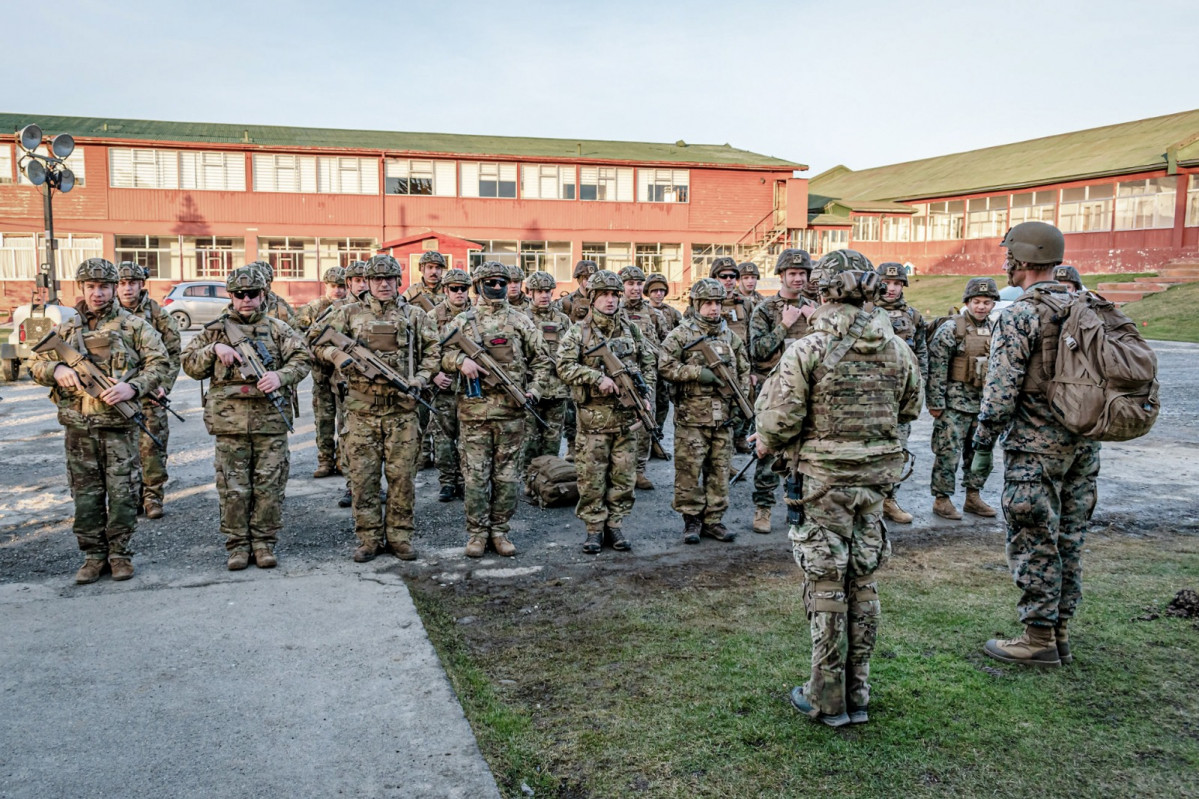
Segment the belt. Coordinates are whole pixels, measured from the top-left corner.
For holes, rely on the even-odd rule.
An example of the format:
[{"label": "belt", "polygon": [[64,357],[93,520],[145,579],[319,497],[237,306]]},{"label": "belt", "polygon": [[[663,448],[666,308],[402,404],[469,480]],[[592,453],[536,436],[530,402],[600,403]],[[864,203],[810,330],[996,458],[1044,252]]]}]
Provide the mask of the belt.
[{"label": "belt", "polygon": [[347,392],[347,398],[377,406],[391,406],[404,405],[415,402],[411,396],[404,394],[370,394],[357,390],[353,388],[349,388]]}]

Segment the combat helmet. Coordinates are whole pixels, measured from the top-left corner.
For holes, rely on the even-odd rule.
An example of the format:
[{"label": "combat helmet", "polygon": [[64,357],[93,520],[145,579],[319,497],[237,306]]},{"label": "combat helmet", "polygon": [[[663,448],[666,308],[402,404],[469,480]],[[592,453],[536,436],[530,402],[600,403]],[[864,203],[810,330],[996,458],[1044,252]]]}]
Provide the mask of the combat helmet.
[{"label": "combat helmet", "polygon": [[550,273],[543,271],[536,271],[529,275],[525,280],[525,286],[530,292],[535,291],[553,291],[556,287],[556,280]]},{"label": "combat helmet", "polygon": [[471,276],[472,282],[477,283],[483,280],[497,278],[503,279],[507,283],[510,279],[509,266],[494,260],[484,262],[474,269]]},{"label": "combat helmet", "polygon": [[589,276],[595,274],[598,270],[598,264],[593,260],[588,259],[578,260],[574,268],[573,277],[577,282],[580,277]]},{"label": "combat helmet", "polygon": [[338,286],[346,286],[346,270],[341,267],[332,267],[324,271],[322,278],[322,282]]},{"label": "combat helmet", "polygon": [[692,285],[689,292],[689,298],[692,304],[710,300],[723,301],[727,295],[725,288],[716,278],[702,278]]},{"label": "combat helmet", "polygon": [[1071,265],[1060,265],[1054,268],[1053,279],[1057,282],[1067,282],[1075,284],[1080,290],[1082,287],[1081,277],[1077,269]]},{"label": "combat helmet", "polygon": [[523,282],[525,278],[525,274],[523,270],[519,265],[514,264],[507,266],[509,284]]},{"label": "combat helmet", "polygon": [[274,274],[274,270],[272,266],[268,261],[262,260],[257,260],[247,265],[254,268],[255,268],[262,272],[265,280],[268,285],[273,282]]},{"label": "combat helmet", "polygon": [[148,276],[146,270],[140,265],[135,262],[129,261],[122,261],[116,265],[117,274],[118,280],[145,281]]},{"label": "combat helmet", "polygon": [[365,278],[365,272],[367,265],[367,261],[355,260],[350,263],[344,270],[344,277],[348,279],[354,277],[361,278]]},{"label": "combat helmet", "polygon": [[435,250],[423,252],[418,263],[418,268],[430,263],[438,265],[445,269],[446,263],[444,256],[439,252]]},{"label": "combat helmet", "polygon": [[709,278],[716,278],[719,273],[723,270],[731,270],[738,273],[738,267],[734,259],[726,256],[715,258],[711,265],[709,273]]},{"label": "combat helmet", "polygon": [[1064,257],[1065,247],[1064,237],[1060,230],[1053,225],[1039,221],[1028,221],[1016,225],[1009,229],[999,246],[1007,248],[1012,259],[1021,263],[1040,265],[1056,265],[1061,263]]},{"label": "combat helmet", "polygon": [[267,282],[264,273],[255,263],[233,269],[226,278],[226,288],[228,292],[253,290],[264,291],[267,287]]},{"label": "combat helmet", "polygon": [[367,263],[364,276],[368,278],[402,278],[402,268],[396,259],[390,255],[384,254],[375,254]]},{"label": "combat helmet", "polygon": [[598,293],[608,291],[619,293],[623,293],[623,282],[617,274],[608,270],[599,270],[589,277],[587,285],[588,296],[594,301]]},{"label": "combat helmet", "polygon": [[993,278],[985,277],[976,277],[969,280],[966,284],[961,301],[966,302],[975,297],[988,297],[994,300],[998,301],[1000,298],[999,290],[996,282]]},{"label": "combat helmet", "polygon": [[896,262],[885,262],[880,264],[877,268],[878,275],[885,280],[899,280],[905,288],[909,285],[908,272],[907,268],[903,264]]},{"label": "combat helmet", "polygon": [[832,302],[859,304],[877,299],[881,286],[881,280],[868,258],[858,251],[849,249],[839,249],[824,255],[814,266],[811,275],[812,281],[816,283],[822,295]]},{"label": "combat helmet", "polygon": [[655,272],[648,275],[645,280],[644,291],[648,295],[653,285],[659,285],[669,293],[669,283],[664,274]]},{"label": "combat helmet", "polygon": [[462,269],[455,268],[449,270],[443,274],[441,281],[441,287],[453,285],[469,286],[471,282],[469,275]]},{"label": "combat helmet", "polygon": [[119,283],[118,270],[111,262],[103,258],[91,258],[84,261],[77,267],[75,277],[76,283],[82,283],[88,281],[108,283]]},{"label": "combat helmet", "polygon": [[782,251],[776,261],[774,272],[775,276],[781,276],[786,269],[801,269],[811,273],[813,267],[810,254],[806,250],[795,248],[789,248]]},{"label": "combat helmet", "polygon": [[738,270],[741,277],[750,276],[757,278],[760,278],[760,272],[757,265],[752,262],[744,262],[738,265]]},{"label": "combat helmet", "polygon": [[646,276],[643,270],[639,267],[634,265],[623,267],[619,272],[619,276],[622,281],[646,281]]}]

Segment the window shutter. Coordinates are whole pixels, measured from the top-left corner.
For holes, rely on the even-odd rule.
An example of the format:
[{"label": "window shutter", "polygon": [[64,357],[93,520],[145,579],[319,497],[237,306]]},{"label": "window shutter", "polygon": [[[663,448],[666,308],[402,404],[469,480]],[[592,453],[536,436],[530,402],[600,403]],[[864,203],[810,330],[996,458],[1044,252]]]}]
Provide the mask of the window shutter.
[{"label": "window shutter", "polygon": [[359,161],[359,189],[361,194],[370,195],[377,195],[379,192],[379,183],[378,164],[375,159],[367,158],[361,158]]},{"label": "window shutter", "polygon": [[516,182],[517,178],[516,164],[506,163],[499,165],[499,177],[500,181],[512,182]]},{"label": "window shutter", "polygon": [[649,199],[649,183],[652,179],[653,175],[653,170],[643,169],[638,169],[638,180],[637,197],[640,202],[647,202]]},{"label": "window shutter", "polygon": [[317,184],[317,161],[316,157],[295,157],[297,167],[298,177],[298,187],[290,190],[305,193],[315,193],[318,191]]},{"label": "window shutter", "polygon": [[434,194],[437,196],[456,196],[457,192],[456,179],[456,164],[453,162],[434,162],[435,177],[434,182]]},{"label": "window shutter", "polygon": [[133,188],[133,181],[132,150],[124,149],[109,148],[110,186],[114,188]]},{"label": "window shutter", "polygon": [[461,196],[466,197],[479,197],[479,163],[461,163]]},{"label": "window shutter", "polygon": [[521,190],[522,197],[529,199],[536,199],[541,197],[540,191],[539,168],[531,165],[521,165],[521,172],[522,181]]},{"label": "window shutter", "polygon": [[254,191],[271,192],[276,191],[276,177],[274,157],[270,155],[262,155],[254,154],[253,159],[253,187]]},{"label": "window shutter", "polygon": [[203,155],[193,152],[180,152],[178,156],[179,164],[179,187],[183,189],[202,189],[207,188],[199,161]]},{"label": "window shutter", "polygon": [[631,168],[617,168],[617,179],[616,200],[622,202],[632,202],[634,198],[634,170]]}]

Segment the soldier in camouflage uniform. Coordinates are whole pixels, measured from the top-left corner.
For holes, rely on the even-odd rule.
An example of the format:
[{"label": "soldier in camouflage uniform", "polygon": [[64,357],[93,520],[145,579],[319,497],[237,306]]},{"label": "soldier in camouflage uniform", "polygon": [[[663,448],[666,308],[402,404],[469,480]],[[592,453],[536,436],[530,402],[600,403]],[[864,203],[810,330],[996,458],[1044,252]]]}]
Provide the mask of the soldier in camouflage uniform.
[{"label": "soldier in camouflage uniform", "polygon": [[[645,279],[644,290],[652,308],[661,314],[665,322],[665,331],[668,335],[682,320],[683,314],[664,300],[669,290],[669,284],[664,274],[652,273]],[[659,430],[663,430],[675,390],[670,383],[660,375],[655,396],[655,421]],[[664,459],[669,460],[669,454],[662,449]],[[651,448],[651,457],[657,457],[653,453],[658,450]]]},{"label": "soldier in camouflage uniform", "polygon": [[524,270],[518,265],[509,265],[507,269],[509,278],[508,291],[508,300],[510,308],[528,314],[531,302],[529,296],[522,291],[525,278]]},{"label": "soldier in camouflage uniform", "polygon": [[[146,320],[159,334],[167,351],[170,364],[170,372],[154,392],[159,398],[166,398],[173,387],[181,367],[181,338],[177,324],[145,290],[146,271],[138,264],[126,261],[117,265],[118,277],[116,296],[123,309]],[[140,402],[148,431],[162,443],[163,449],[159,448],[147,433],[141,432],[139,438],[139,448],[143,485],[140,504],[149,519],[162,518],[165,487],[168,477],[166,448],[169,444],[169,415],[165,408],[143,396]]]},{"label": "soldier in camouflage uniform", "polygon": [[345,275],[347,291],[347,300],[352,301],[358,301],[368,290],[367,280],[365,276],[365,272],[367,265],[367,261],[354,260],[345,269]]},{"label": "soldier in camouflage uniform", "polygon": [[[345,434],[345,416],[337,385],[340,381],[333,366],[318,359],[314,359],[312,369],[312,402],[318,465],[313,474],[314,478],[325,478],[339,473],[338,442]],[[295,329],[306,336],[309,343],[318,337],[332,308],[343,304],[347,296],[345,270],[340,267],[333,267],[326,270],[323,276],[324,294],[301,307],[295,315]]]},{"label": "soldier in camouflage uniform", "polygon": [[[627,550],[632,547],[624,535],[622,523],[633,508],[639,422],[635,411],[619,404],[617,384],[607,373],[598,354],[584,354],[599,343],[607,342],[610,350],[631,373],[641,373],[651,392],[654,388],[655,354],[643,337],[640,329],[618,311],[624,284],[617,274],[602,269],[588,279],[588,293],[593,311],[581,322],[571,327],[561,341],[558,354],[557,374],[570,388],[578,413],[578,428],[576,448],[579,499],[575,515],[584,523],[586,535],[583,552],[597,554],[605,541],[615,550]],[[646,400],[646,407],[651,413],[654,406]]]},{"label": "soldier in camouflage uniform", "polygon": [[443,274],[446,269],[446,262],[444,257],[439,251],[426,251],[421,256],[418,263],[418,269],[422,279],[418,282],[413,282],[405,291],[401,297],[404,302],[415,304],[428,314],[433,312],[434,307],[444,300],[442,285]]},{"label": "soldier in camouflage uniform", "polygon": [[[777,294],[764,300],[755,307],[751,316],[749,335],[750,357],[754,373],[759,381],[764,381],[789,346],[809,332],[809,320],[818,306],[801,295],[812,268],[810,255],[802,249],[785,249],[776,260],[775,273],[780,278],[780,288]],[[771,533],[771,510],[775,503],[780,477],[772,469],[777,457],[769,456],[755,463],[753,500],[755,507],[752,530],[757,533],[767,534]]]},{"label": "soldier in camouflage uniform", "polygon": [[789,529],[794,556],[804,575],[804,603],[809,617],[812,645],[810,680],[790,691],[792,704],[810,718],[835,727],[868,721],[870,659],[877,634],[880,606],[874,574],[891,553],[882,519],[882,505],[888,486],[896,481],[904,465],[903,447],[897,432],[898,425],[917,418],[922,403],[921,374],[914,353],[895,336],[884,313],[864,311],[863,305],[878,293],[878,280],[869,261],[855,250],[838,250],[823,256],[812,271],[826,303],[812,319],[813,332],[787,348],[756,402],[758,456],[779,452],[804,476],[806,521]]},{"label": "soldier in camouflage uniform", "polygon": [[737,288],[737,292],[754,308],[766,299],[764,295],[757,291],[756,287],[760,277],[758,266],[752,262],[744,262],[738,265],[739,276]]},{"label": "soldier in camouflage uniform", "polygon": [[[1048,305],[1038,301],[1039,292],[1057,293],[1064,302],[1067,288],[1052,281],[1053,269],[1064,259],[1064,238],[1058,228],[1043,222],[1024,222],[1010,229],[1001,246],[1008,248],[1006,264],[1009,284],[1023,288],[1026,294],[1000,313],[993,336],[974,441],[975,452],[971,469],[982,480],[990,470],[995,441],[1004,447],[1004,483],[1002,507],[1007,524],[1007,558],[1014,581],[1022,593],[1017,609],[1025,630],[1017,639],[987,641],[985,654],[1008,663],[1050,666],[1071,662],[1066,623],[1075,615],[1082,591],[1082,556],[1086,530],[1097,500],[1096,483],[1100,467],[1100,444],[1068,431],[1051,412],[1044,390],[1054,371],[1053,344],[1061,329]],[[1051,344],[1048,358],[1042,347],[1047,339]]]},{"label": "soldier in camouflage uniform", "polygon": [[[488,386],[478,363],[466,356],[455,342],[447,342],[442,357],[442,371],[461,374],[465,381],[478,381],[478,396],[465,388],[459,398],[460,456],[464,471],[466,520],[469,539],[464,553],[469,557],[482,557],[489,541],[498,555],[513,556],[517,550],[508,537],[509,523],[518,502],[519,463],[526,410],[498,386]],[[545,392],[551,366],[542,337],[527,315],[509,308],[507,297],[508,271],[505,265],[491,260],[482,264],[473,275],[473,283],[482,303],[456,316],[451,325],[484,349],[525,392],[526,397],[536,403]]]},{"label": "soldier in camouflage uniform", "polygon": [[[927,326],[919,311],[905,302],[902,292],[909,282],[907,267],[896,262],[887,262],[879,265],[877,270],[884,287],[882,295],[874,305],[884,309],[890,318],[894,333],[911,347],[917,358],[923,378],[927,379],[928,366],[927,345]],[[897,523],[905,524],[913,521],[913,516],[899,505],[895,498],[896,483],[884,503],[884,514],[886,518]],[[905,423],[900,429],[900,435],[906,452],[910,433],[910,424]]]},{"label": "soldier in camouflage uniform", "polygon": [[[367,378],[333,345],[319,347],[317,357],[339,368],[347,382],[346,403],[348,426],[345,442],[352,494],[353,517],[359,544],[352,555],[355,562],[368,562],[387,546],[400,560],[416,559],[413,543],[414,468],[420,433],[416,398],[380,378]],[[440,352],[435,323],[417,304],[400,302],[397,285],[403,271],[397,261],[389,255],[374,255],[368,263],[366,274],[369,290],[359,302],[339,307],[328,318],[328,326],[371,350],[415,389],[424,389],[437,369]],[[386,511],[381,505],[381,480],[385,476],[387,484]]]},{"label": "soldier in camouflage uniform", "polygon": [[[749,321],[753,308],[752,300],[746,298],[737,291],[740,272],[734,259],[727,257],[718,257],[712,263],[709,277],[717,279],[725,289],[725,297],[722,308],[722,316],[729,328],[736,336],[746,350],[745,354],[748,360]],[[747,453],[753,449],[746,439],[753,429],[753,421],[739,417],[733,430],[733,444],[736,452]],[[758,378],[752,377],[751,381],[755,386]]]},{"label": "soldier in camouflage uniform", "polygon": [[720,394],[719,379],[698,349],[688,347],[705,337],[716,354],[732,368],[742,392],[748,396],[750,370],[745,348],[720,316],[726,291],[715,279],[702,279],[690,288],[691,314],[667,336],[661,347],[658,363],[660,373],[676,386],[674,510],[682,514],[684,521],[684,543],[697,544],[702,534],[724,542],[732,542],[737,536],[721,522],[729,503],[729,471],[733,449],[731,424],[735,423],[735,399]]},{"label": "soldier in camouflage uniform", "polygon": [[260,260],[251,263],[250,266],[254,267],[261,271],[266,281],[266,293],[262,308],[264,313],[288,324],[294,327],[295,318],[295,312],[289,303],[271,289],[273,283],[274,271],[273,267],[269,262]]},{"label": "soldier in camouflage uniform", "polygon": [[952,503],[959,461],[965,471],[963,482],[967,493],[963,511],[985,517],[994,517],[997,511],[982,500],[980,494],[984,482],[969,471],[973,455],[972,441],[977,424],[977,417],[993,329],[988,317],[1000,295],[993,278],[974,278],[967,282],[963,295],[964,306],[961,312],[944,321],[934,333],[928,347],[929,361],[926,402],[933,419],[932,450],[935,456],[931,480],[931,490],[935,498],[933,510],[938,516],[958,521],[963,517]]},{"label": "soldier in camouflage uniform", "polygon": [[[439,502],[449,502],[464,495],[464,481],[458,452],[460,435],[457,407],[461,391],[461,379],[458,374],[441,371],[439,362],[437,372],[431,381],[435,390],[432,403],[440,415],[432,426],[435,454],[435,464],[439,474]],[[446,299],[436,307],[431,315],[437,327],[439,340],[454,330],[453,320],[470,307],[469,289],[472,281],[462,269],[451,269],[441,278],[441,288]]]},{"label": "soldier in camouflage uniform", "polygon": [[133,400],[153,392],[171,376],[172,364],[161,338],[149,322],[122,309],[114,299],[118,271],[107,259],[88,259],[78,267],[75,278],[83,298],[75,307],[79,315],[64,324],[57,330],[60,337],[117,382],[97,399],[85,393],[77,371],[58,360],[53,350],[36,356],[29,367],[33,381],[52,388],[50,396],[57,406],[58,420],[64,428],[67,471],[75,508],[73,530],[86,560],[74,577],[77,584],[96,582],[108,566],[114,580],[128,580],[134,574],[129,543],[135,529],[141,481],[137,427],[111,406],[122,401]]},{"label": "soldier in camouflage uniform", "polygon": [[[556,301],[556,307],[568,317],[573,324],[580,322],[590,313],[590,303],[586,294],[586,287],[588,279],[599,270],[595,260],[584,259],[577,262],[573,272],[573,279],[578,282],[578,288]],[[573,461],[577,424],[576,408],[573,400],[568,400],[563,430],[567,443],[567,461]]]},{"label": "soldier in camouflage uniform", "polygon": [[1058,265],[1053,272],[1053,280],[1058,283],[1066,286],[1071,294],[1076,294],[1084,290],[1082,280],[1078,271],[1074,266],[1068,265]]},{"label": "soldier in camouflage uniform", "polygon": [[[625,318],[640,329],[644,340],[654,353],[656,362],[658,347],[669,331],[665,318],[650,305],[643,297],[645,278],[643,270],[635,266],[629,266],[620,270],[619,276],[623,283],[623,293],[621,301],[621,312]],[[653,438],[650,432],[642,428],[638,434],[638,461],[634,488],[638,490],[654,490],[654,486],[645,473],[650,455]]]},{"label": "soldier in camouflage uniform", "polygon": [[[365,274],[367,261],[354,260],[345,269],[347,296],[344,303],[358,302],[369,291]],[[352,490],[349,479],[350,468],[347,462],[345,448],[338,448],[338,469],[346,478],[346,487],[342,496],[337,503],[339,507],[348,508],[352,507]],[[339,409],[338,426],[340,430],[348,431],[348,417],[344,400],[339,400]],[[337,384],[340,398],[346,387],[345,377],[335,370]]]},{"label": "soldier in camouflage uniform", "polygon": [[[529,466],[532,459],[544,455],[558,456],[561,447],[562,433],[568,390],[558,377],[554,368],[548,374],[545,390],[536,406],[536,412],[548,424],[544,429],[529,416],[526,417],[524,446],[521,454],[520,469],[524,479],[526,492],[532,494]],[[528,314],[540,332],[550,358],[555,366],[560,341],[571,324],[567,315],[551,307],[556,282],[552,275],[538,270],[529,276],[525,282],[531,293]]]},{"label": "soldier in camouflage uniform", "polygon": [[[267,289],[263,273],[252,265],[232,270],[225,283],[231,299],[228,309],[190,342],[182,353],[183,370],[194,379],[212,381],[205,396],[204,420],[208,432],[215,437],[215,473],[220,505],[220,528],[226,537],[228,570],[246,569],[252,551],[258,568],[271,568],[277,564],[274,548],[282,522],[282,506],[290,465],[286,424],[291,422],[290,402],[285,400],[282,414],[266,395],[278,391],[285,399],[311,370],[311,358],[302,337],[288,324],[266,314],[263,308]],[[230,344],[224,325],[228,322],[237,327],[247,338],[262,345],[270,357],[266,373],[258,381],[247,381],[236,367],[242,357]]]}]

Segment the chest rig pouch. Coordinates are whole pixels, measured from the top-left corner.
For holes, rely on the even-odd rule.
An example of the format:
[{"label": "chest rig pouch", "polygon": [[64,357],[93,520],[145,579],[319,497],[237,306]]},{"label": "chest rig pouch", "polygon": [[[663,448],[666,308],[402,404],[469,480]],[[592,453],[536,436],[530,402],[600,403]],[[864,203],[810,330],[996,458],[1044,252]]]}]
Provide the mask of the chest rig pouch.
[{"label": "chest rig pouch", "polygon": [[896,309],[892,310],[887,310],[895,335],[911,346],[914,341],[916,330],[915,322],[907,311],[903,309]]},{"label": "chest rig pouch", "polygon": [[951,381],[966,383],[974,387],[981,388],[985,384],[991,343],[991,330],[989,325],[980,327],[967,323],[966,319],[959,316],[955,321],[955,335],[959,343],[959,352],[951,359],[948,376]]},{"label": "chest rig pouch", "polygon": [[366,347],[378,353],[395,353],[400,349],[399,344],[400,329],[392,322],[369,322],[363,326],[362,336]]}]

